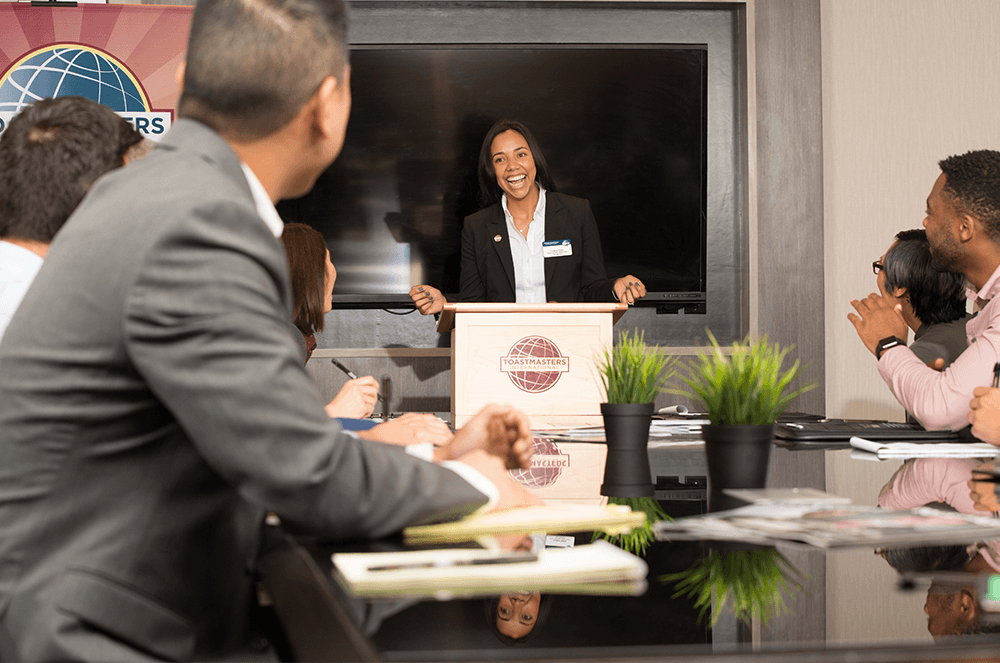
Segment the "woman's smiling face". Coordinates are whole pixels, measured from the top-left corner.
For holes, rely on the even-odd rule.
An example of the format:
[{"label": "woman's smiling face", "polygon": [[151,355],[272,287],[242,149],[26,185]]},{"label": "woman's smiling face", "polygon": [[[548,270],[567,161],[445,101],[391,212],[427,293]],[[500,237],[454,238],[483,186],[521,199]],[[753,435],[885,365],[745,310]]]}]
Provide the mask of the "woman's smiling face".
[{"label": "woman's smiling face", "polygon": [[520,133],[512,130],[507,130],[494,138],[491,144],[491,158],[498,184],[510,199],[521,200],[534,190],[536,174],[534,159],[525,139]]}]

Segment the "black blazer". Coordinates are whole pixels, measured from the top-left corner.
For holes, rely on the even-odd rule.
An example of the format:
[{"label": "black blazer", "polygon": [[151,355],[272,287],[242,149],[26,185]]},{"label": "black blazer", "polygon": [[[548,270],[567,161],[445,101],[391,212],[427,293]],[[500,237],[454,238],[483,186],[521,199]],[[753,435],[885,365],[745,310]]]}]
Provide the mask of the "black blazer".
[{"label": "black blazer", "polygon": [[[616,301],[613,294],[614,279],[609,279],[606,274],[598,229],[588,201],[549,191],[546,195],[545,226],[545,240],[571,240],[572,255],[545,259],[546,300],[552,302],[583,302]],[[462,234],[461,284],[458,302],[516,302],[515,278],[508,231],[502,207],[499,202],[466,218]]]}]

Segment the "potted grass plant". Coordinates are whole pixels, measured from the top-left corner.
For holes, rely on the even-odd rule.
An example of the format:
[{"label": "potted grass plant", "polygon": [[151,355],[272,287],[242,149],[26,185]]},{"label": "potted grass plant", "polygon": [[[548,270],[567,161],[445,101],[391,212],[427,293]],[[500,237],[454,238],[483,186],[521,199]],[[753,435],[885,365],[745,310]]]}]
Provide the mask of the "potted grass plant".
[{"label": "potted grass plant", "polygon": [[687,386],[681,389],[671,388],[669,392],[695,398],[701,402],[710,424],[702,427],[708,468],[711,510],[711,496],[720,497],[722,488],[761,488],[765,486],[775,421],[796,397],[814,387],[815,383],[792,387],[802,371],[798,359],[785,369],[784,362],[792,346],[782,349],[777,343],[769,344],[766,335],[753,343],[749,338],[733,343],[725,353],[713,335],[708,331],[711,347],[709,351],[695,357],[683,369],[682,380]]},{"label": "potted grass plant", "polygon": [[647,445],[655,398],[674,373],[675,358],[661,353],[657,346],[647,346],[644,341],[644,333],[637,330],[632,334],[622,332],[617,343],[604,351],[597,363],[607,400],[601,407],[608,450],[602,495],[626,498],[650,497],[654,494],[647,454]]},{"label": "potted grass plant", "polygon": [[636,330],[633,334],[621,333],[617,344],[604,352],[597,362],[607,401],[601,405],[608,451],[601,494],[609,497],[609,503],[628,505],[633,510],[646,513],[646,526],[618,535],[595,534],[594,538],[603,537],[633,554],[642,555],[654,538],[652,523],[670,518],[655,500],[647,451],[648,437],[656,396],[674,374],[675,357],[662,354],[657,346],[646,346],[643,333]]}]

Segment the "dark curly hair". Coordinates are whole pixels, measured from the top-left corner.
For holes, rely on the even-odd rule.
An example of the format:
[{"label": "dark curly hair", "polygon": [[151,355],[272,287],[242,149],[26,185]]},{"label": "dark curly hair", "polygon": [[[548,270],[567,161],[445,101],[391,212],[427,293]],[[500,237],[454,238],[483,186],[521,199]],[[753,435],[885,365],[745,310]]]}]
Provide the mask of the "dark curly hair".
[{"label": "dark curly hair", "polygon": [[988,235],[995,243],[1000,243],[1000,152],[992,150],[977,150],[949,157],[938,163],[946,178],[942,193],[946,201],[956,213],[969,215],[984,223]]}]

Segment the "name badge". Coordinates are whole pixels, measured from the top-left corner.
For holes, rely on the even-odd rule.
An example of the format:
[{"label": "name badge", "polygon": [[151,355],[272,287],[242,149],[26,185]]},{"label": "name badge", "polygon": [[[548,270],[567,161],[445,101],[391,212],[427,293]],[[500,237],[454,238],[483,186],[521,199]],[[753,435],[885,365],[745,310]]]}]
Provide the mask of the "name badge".
[{"label": "name badge", "polygon": [[557,240],[543,241],[543,258],[570,256],[572,254],[572,249],[571,240],[565,239],[563,240]]}]

